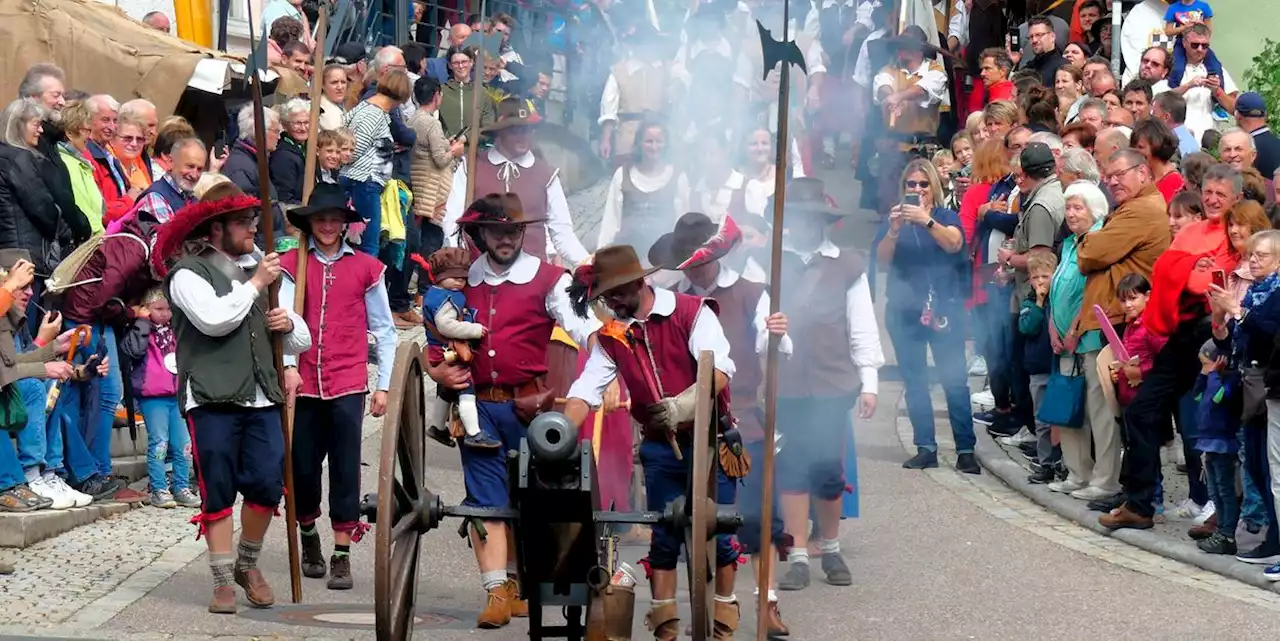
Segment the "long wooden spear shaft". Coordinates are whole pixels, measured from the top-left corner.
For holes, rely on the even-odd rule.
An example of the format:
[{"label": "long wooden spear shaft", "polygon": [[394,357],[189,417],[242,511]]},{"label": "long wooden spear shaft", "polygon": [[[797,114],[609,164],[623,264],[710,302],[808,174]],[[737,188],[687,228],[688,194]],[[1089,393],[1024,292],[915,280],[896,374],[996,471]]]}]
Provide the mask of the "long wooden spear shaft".
[{"label": "long wooden spear shaft", "polygon": [[[260,219],[264,227],[264,250],[268,253],[274,252],[275,240],[275,227],[270,194],[271,186],[268,167],[265,114],[261,84],[262,80],[255,53],[254,64],[250,65],[252,76],[251,91],[255,118],[254,129],[261,206]],[[293,488],[292,448],[288,420],[287,402],[282,411],[282,427],[284,443],[283,477],[292,599],[293,603],[302,603],[302,585],[300,571],[300,555],[297,530],[296,506]],[[273,359],[281,389],[284,389],[284,376],[282,339],[279,333],[272,332]],[[268,309],[274,309],[278,306],[279,284],[278,279],[268,288]],[[250,2],[248,24],[251,48],[256,53],[257,47],[254,30],[254,18]]]},{"label": "long wooden spear shaft", "polygon": [[[318,147],[318,122],[321,111],[325,53],[325,45],[329,15],[327,6],[321,2],[316,31],[316,47],[313,53],[313,71],[309,93],[310,109],[309,135],[305,153],[302,199],[304,205],[308,203],[315,184]],[[299,241],[303,242],[305,233],[299,230]],[[304,263],[300,262],[298,268],[301,269]],[[299,290],[305,282],[299,283]]]},{"label": "long wooden spear shaft", "polygon": [[[763,458],[761,485],[762,490],[759,587],[757,606],[757,641],[766,641],[768,634],[768,597],[773,565],[772,540],[772,527],[774,508],[774,472],[780,336],[770,333],[766,356],[765,387],[765,416]],[[778,101],[777,128],[770,271],[769,278],[770,315],[776,314],[781,310],[782,246],[784,223],[784,208],[789,146],[790,61],[784,57],[781,62]],[[790,41],[789,0],[783,0],[783,42]]]},{"label": "long wooden spear shaft", "polygon": [[[480,138],[481,86],[484,76],[484,62],[488,56],[487,47],[482,37],[481,44],[477,49],[477,59],[472,68],[472,108],[470,116],[470,125],[467,142],[468,146],[466,161],[466,196],[463,207],[468,207],[474,200],[475,196],[476,168],[479,142]],[[480,14],[482,20],[487,19],[487,0],[482,0]]]}]

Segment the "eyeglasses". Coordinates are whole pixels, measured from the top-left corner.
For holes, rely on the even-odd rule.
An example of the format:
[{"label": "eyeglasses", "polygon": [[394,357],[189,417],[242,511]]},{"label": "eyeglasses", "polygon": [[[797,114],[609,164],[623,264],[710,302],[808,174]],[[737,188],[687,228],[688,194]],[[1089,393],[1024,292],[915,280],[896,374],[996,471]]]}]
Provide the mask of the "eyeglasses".
[{"label": "eyeglasses", "polygon": [[904,181],[905,188],[920,189],[926,189],[930,187],[929,181],[921,181],[908,180]]},{"label": "eyeglasses", "polygon": [[1162,61],[1157,61],[1153,59],[1144,58],[1142,61],[1142,64],[1158,67],[1163,67],[1165,63]]},{"label": "eyeglasses", "polygon": [[1207,43],[1191,43],[1187,42],[1189,43],[1185,43],[1185,46],[1196,50],[1208,50],[1210,45]]},{"label": "eyeglasses", "polygon": [[1113,172],[1105,176],[1104,180],[1109,183],[1118,181],[1127,173],[1143,166],[1144,165],[1133,165],[1133,166]]},{"label": "eyeglasses", "polygon": [[139,144],[144,143],[146,139],[145,136],[118,136],[118,139],[122,142],[126,144]]},{"label": "eyeglasses", "polygon": [[247,226],[255,226],[259,220],[259,215],[256,214],[248,216],[240,216],[228,219],[228,224]]},{"label": "eyeglasses", "polygon": [[288,126],[293,127],[306,127],[310,124],[309,120],[303,120],[299,121],[291,121],[287,123]]}]

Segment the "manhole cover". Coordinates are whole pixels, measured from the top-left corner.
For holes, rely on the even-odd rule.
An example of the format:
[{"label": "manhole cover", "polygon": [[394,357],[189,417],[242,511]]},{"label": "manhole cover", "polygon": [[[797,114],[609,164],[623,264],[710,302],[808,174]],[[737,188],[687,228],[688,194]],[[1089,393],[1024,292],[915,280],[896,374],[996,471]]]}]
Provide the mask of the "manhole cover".
[{"label": "manhole cover", "polygon": [[[290,625],[344,629],[374,629],[376,621],[373,606],[364,604],[291,604],[280,605],[267,609],[241,609],[239,616],[261,621]],[[473,618],[475,614],[459,611],[420,611],[415,614],[413,628],[450,628],[469,618]]]}]

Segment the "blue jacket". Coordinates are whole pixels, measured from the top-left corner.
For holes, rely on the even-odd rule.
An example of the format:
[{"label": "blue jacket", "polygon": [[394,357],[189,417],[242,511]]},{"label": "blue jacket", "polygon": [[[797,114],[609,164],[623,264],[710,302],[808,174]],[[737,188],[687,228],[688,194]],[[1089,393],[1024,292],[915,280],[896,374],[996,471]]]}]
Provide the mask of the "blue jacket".
[{"label": "blue jacket", "polygon": [[1055,359],[1050,340],[1048,325],[1049,316],[1046,309],[1036,305],[1034,291],[1021,304],[1019,312],[1018,327],[1024,346],[1023,351],[1024,368],[1028,375],[1046,375],[1051,373]]},{"label": "blue jacket", "polygon": [[1197,400],[1198,433],[1195,446],[1198,451],[1220,453],[1234,452],[1238,446],[1236,434],[1240,424],[1240,417],[1242,408],[1237,374],[1214,371],[1207,375],[1199,375],[1192,392]]}]

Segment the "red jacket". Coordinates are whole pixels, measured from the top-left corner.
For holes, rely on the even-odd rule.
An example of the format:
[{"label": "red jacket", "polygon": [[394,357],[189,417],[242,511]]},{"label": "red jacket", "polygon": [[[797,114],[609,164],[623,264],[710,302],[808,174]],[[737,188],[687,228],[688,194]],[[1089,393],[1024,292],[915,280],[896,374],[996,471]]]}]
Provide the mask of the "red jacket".
[{"label": "red jacket", "polygon": [[140,223],[136,217],[125,221],[120,235],[105,238],[97,250],[84,264],[76,275],[76,280],[101,279],[95,282],[91,282],[69,288],[66,292],[62,310],[65,317],[77,323],[113,322],[128,317],[130,304],[140,299],[154,283],[149,265],[150,245],[153,239],[149,228],[151,223]]},{"label": "red jacket", "polygon": [[134,206],[134,199],[126,194],[131,188],[128,177],[120,163],[108,152],[91,141],[88,145],[89,159],[93,168],[94,180],[104,199],[105,207],[104,224],[120,218]]}]

